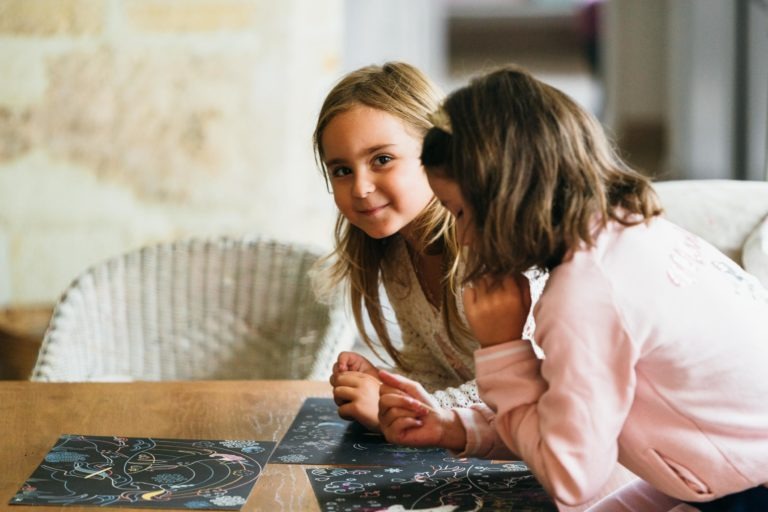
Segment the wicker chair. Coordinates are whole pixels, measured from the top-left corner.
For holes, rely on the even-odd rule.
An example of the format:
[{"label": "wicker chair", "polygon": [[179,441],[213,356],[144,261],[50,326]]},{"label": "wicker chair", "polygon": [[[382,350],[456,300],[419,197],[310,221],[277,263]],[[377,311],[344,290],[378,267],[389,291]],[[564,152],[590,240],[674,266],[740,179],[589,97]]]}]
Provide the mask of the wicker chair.
[{"label": "wicker chair", "polygon": [[307,272],[319,256],[309,249],[262,239],[221,239],[212,240],[190,240],[149,246],[95,265],[80,275],[66,291],[56,306],[30,380],[56,381],[194,380],[201,379],[326,379],[338,352],[352,347],[355,331],[340,303],[326,304],[316,301]]}]

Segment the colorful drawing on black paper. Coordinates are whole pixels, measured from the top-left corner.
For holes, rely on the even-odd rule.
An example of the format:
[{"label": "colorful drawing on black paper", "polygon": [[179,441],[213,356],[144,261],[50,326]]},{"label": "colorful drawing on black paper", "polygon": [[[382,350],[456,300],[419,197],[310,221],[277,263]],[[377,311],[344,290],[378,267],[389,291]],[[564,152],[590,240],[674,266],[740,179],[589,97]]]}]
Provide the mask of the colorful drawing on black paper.
[{"label": "colorful drawing on black paper", "polygon": [[336,404],[329,398],[307,398],[287,432],[270,458],[270,463],[366,466],[388,466],[435,463],[453,460],[445,449],[420,449],[394,445],[387,442],[381,434],[370,432],[357,422],[345,421],[338,416]]},{"label": "colorful drawing on black paper", "polygon": [[81,505],[229,510],[241,509],[276,443],[246,440],[194,440],[63,435],[9,503],[20,505]]},{"label": "colorful drawing on black paper", "polygon": [[478,511],[545,512],[556,511],[557,507],[523,463],[517,462],[480,464],[460,462],[422,467],[415,466],[376,468],[318,468],[306,470],[322,512],[342,512],[426,510],[445,512]]}]

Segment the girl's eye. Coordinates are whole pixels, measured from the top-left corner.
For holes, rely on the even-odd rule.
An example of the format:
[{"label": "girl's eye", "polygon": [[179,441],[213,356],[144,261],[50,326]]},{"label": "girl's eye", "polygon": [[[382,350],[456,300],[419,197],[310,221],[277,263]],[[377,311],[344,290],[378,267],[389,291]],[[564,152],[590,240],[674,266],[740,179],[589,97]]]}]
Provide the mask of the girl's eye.
[{"label": "girl's eye", "polygon": [[339,178],[352,173],[351,169],[346,167],[338,167],[336,168],[335,168],[330,171],[330,175],[335,178]]},{"label": "girl's eye", "polygon": [[460,209],[455,212],[454,217],[457,219],[459,219],[464,216],[462,215],[464,214],[463,209]]},{"label": "girl's eye", "polygon": [[375,158],[375,162],[379,165],[385,165],[391,161],[392,159],[393,158],[387,155],[380,155]]}]

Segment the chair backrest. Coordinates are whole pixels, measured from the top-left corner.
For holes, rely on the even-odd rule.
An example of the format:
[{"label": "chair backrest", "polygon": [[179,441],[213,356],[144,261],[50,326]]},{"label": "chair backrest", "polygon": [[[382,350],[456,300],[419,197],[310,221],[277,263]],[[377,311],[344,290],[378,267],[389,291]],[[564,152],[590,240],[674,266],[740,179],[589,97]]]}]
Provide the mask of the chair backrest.
[{"label": "chair backrest", "polygon": [[665,216],[676,224],[708,241],[740,265],[744,266],[743,250],[746,239],[756,230],[768,215],[768,182],[727,180],[683,180],[653,183],[665,210]]},{"label": "chair backrest", "polygon": [[350,349],[354,341],[355,329],[341,303],[324,303],[315,299],[308,272],[320,255],[306,248],[270,240],[220,238],[212,240],[189,240],[148,246],[93,266],[80,275],[65,292],[55,308],[51,322],[46,332],[31,379],[43,381],[186,380],[193,379],[327,379],[338,351]]}]

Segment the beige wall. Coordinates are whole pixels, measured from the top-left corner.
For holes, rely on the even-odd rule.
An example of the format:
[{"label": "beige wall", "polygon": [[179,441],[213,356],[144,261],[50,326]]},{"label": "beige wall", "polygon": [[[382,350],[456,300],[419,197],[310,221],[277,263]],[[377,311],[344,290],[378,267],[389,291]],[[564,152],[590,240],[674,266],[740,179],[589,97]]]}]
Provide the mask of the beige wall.
[{"label": "beige wall", "polygon": [[335,0],[0,0],[0,305],[52,302],[77,273],[95,261],[147,243],[192,235],[255,233],[321,246],[329,247],[334,210],[311,154],[311,131],[321,99],[340,73],[342,1]]}]

